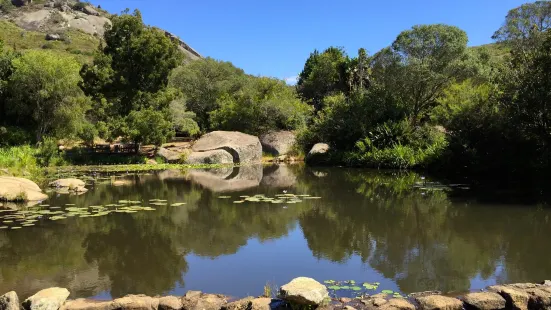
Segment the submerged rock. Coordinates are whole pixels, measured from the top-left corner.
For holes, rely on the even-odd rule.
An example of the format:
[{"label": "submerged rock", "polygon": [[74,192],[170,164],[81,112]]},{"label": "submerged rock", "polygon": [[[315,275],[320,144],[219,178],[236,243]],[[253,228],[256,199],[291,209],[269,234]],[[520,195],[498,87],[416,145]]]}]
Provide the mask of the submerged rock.
[{"label": "submerged rock", "polygon": [[506,302],[504,298],[498,294],[493,292],[477,292],[475,293],[470,293],[465,295],[463,300],[465,304],[471,308],[483,310],[497,310],[505,308]]},{"label": "submerged rock", "polygon": [[419,303],[419,305],[421,310],[463,310],[463,304],[459,299],[438,295],[430,295],[428,296],[418,297],[414,299]]},{"label": "submerged rock", "polygon": [[290,282],[284,285],[280,289],[280,294],[283,299],[289,302],[304,305],[319,305],[329,298],[329,295],[326,287],[320,283],[313,279],[305,277],[300,277],[294,279]]},{"label": "submerged rock", "polygon": [[16,292],[12,291],[0,296],[0,310],[20,310],[19,299],[17,295]]},{"label": "submerged rock", "polygon": [[206,134],[196,141],[192,148],[193,152],[204,152],[216,150],[224,150],[231,154],[233,158],[233,163],[260,163],[262,158],[262,147],[258,137],[239,132],[215,131]]},{"label": "submerged rock", "polygon": [[23,303],[23,307],[27,310],[58,310],[63,304],[70,294],[70,292],[65,288],[54,287],[39,291],[34,295],[26,299]]},{"label": "submerged rock", "polygon": [[159,299],[150,297],[145,295],[128,295],[121,298],[115,299],[113,302],[115,309],[126,310],[157,310],[159,305]]},{"label": "submerged rock", "polygon": [[312,148],[307,155],[305,159],[306,163],[307,163],[311,165],[320,165],[327,164],[329,160],[328,153],[330,149],[329,145],[325,143],[316,143]]},{"label": "submerged rock", "polygon": [[22,178],[12,177],[0,176],[0,200],[11,201],[40,201],[45,200],[49,197],[43,193],[39,186],[35,183],[27,179]]},{"label": "submerged rock", "polygon": [[272,132],[265,134],[260,137],[260,141],[262,145],[264,152],[269,153],[275,156],[285,155],[289,153],[292,149],[296,141],[296,136],[293,132],[287,131],[279,131],[275,132]]}]

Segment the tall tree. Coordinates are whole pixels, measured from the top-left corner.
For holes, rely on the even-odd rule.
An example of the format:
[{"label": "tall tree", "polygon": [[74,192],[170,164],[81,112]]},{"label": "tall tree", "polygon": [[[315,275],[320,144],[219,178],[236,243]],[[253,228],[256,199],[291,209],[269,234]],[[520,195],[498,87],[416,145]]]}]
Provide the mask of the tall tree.
[{"label": "tall tree", "polygon": [[412,124],[417,125],[421,119],[425,118],[432,107],[437,104],[437,99],[451,82],[461,77],[467,73],[465,62],[467,58],[467,34],[457,27],[440,24],[414,26],[411,30],[407,30],[399,34],[391,47],[384,49],[375,55],[372,63],[374,79],[388,91],[393,93],[398,100],[397,105],[403,105],[408,114]]},{"label": "tall tree", "polygon": [[312,105],[318,111],[323,108],[323,98],[329,95],[342,91],[346,91],[348,86],[347,68],[350,61],[343,48],[334,47],[330,47],[322,53],[315,51],[308,58],[302,71],[299,75],[296,88],[299,95],[303,100]]},{"label": "tall tree", "polygon": [[492,38],[501,42],[506,41],[510,42],[521,41],[528,39],[534,30],[541,32],[551,28],[551,1],[536,1],[532,3],[527,3],[511,10],[507,14],[505,22],[501,28],[495,32]]}]

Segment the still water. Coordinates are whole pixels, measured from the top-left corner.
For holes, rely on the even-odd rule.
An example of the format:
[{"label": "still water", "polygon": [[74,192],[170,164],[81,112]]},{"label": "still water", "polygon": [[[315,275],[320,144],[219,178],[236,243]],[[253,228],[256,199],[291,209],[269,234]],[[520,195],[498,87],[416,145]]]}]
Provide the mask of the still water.
[{"label": "still water", "polygon": [[[358,282],[380,282],[380,288],[407,293],[435,289],[447,292],[461,292],[484,287],[495,283],[540,281],[551,276],[550,209],[535,205],[493,203],[465,193],[470,190],[458,187],[447,190],[429,185],[417,174],[337,168],[317,169],[300,165],[282,166],[228,168],[211,171],[166,171],[143,174],[119,174],[96,179],[88,193],[78,196],[52,194],[44,208],[71,208],[116,204],[121,200],[141,201],[140,205],[155,207],[155,211],[110,214],[97,217],[73,217],[55,221],[40,217],[35,226],[14,230],[0,230],[0,293],[15,289],[23,298],[40,289],[53,286],[67,287],[74,297],[110,298],[132,293],[183,295],[188,289],[237,296],[262,295],[264,284],[279,286],[298,276],[307,276],[319,280],[354,280]],[[284,193],[322,197],[318,199],[295,198],[293,203],[242,201],[244,196],[263,195],[278,200]],[[167,200],[167,204],[150,205],[150,199]]]}]

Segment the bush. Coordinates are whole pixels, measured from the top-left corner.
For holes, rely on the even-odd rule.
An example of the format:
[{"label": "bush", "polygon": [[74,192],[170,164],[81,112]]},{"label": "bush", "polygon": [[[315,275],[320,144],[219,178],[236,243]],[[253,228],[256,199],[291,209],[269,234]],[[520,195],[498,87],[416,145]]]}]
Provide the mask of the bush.
[{"label": "bush", "polygon": [[98,131],[95,126],[89,123],[85,123],[80,130],[78,134],[78,137],[82,140],[85,145],[89,146],[93,146],[94,144],[94,140],[98,135]]},{"label": "bush", "polygon": [[0,147],[21,145],[30,144],[33,142],[32,134],[22,128],[18,127],[0,127]]},{"label": "bush", "polygon": [[60,166],[65,163],[63,158],[59,150],[57,142],[54,138],[45,137],[41,143],[40,143],[36,154],[37,162],[40,166],[46,167],[53,166]]}]

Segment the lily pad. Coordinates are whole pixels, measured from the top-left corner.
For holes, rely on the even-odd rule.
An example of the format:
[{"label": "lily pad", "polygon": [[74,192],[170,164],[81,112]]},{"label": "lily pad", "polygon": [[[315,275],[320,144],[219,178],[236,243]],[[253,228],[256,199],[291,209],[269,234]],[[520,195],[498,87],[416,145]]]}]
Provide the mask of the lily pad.
[{"label": "lily pad", "polygon": [[232,197],[230,196],[220,196],[217,198],[222,199],[228,199]]},{"label": "lily pad", "polygon": [[10,227],[6,226],[0,226],[0,229],[7,229]]},{"label": "lily pad", "polygon": [[21,229],[23,227],[15,226],[10,228],[13,230]]},{"label": "lily pad", "polygon": [[334,280],[325,280],[324,283],[329,284],[333,284],[337,282]]},{"label": "lily pad", "polygon": [[182,203],[175,203],[171,204],[171,206],[176,207],[186,205],[186,203],[184,202],[180,202]]},{"label": "lily pad", "polygon": [[361,287],[357,286],[353,286],[350,288],[354,291],[358,291],[362,290]]},{"label": "lily pad", "polygon": [[340,290],[341,288],[340,286],[332,285],[334,286],[329,286],[328,289],[333,290]]},{"label": "lily pad", "polygon": [[395,293],[391,290],[382,290],[381,293],[386,294],[392,294]]}]

